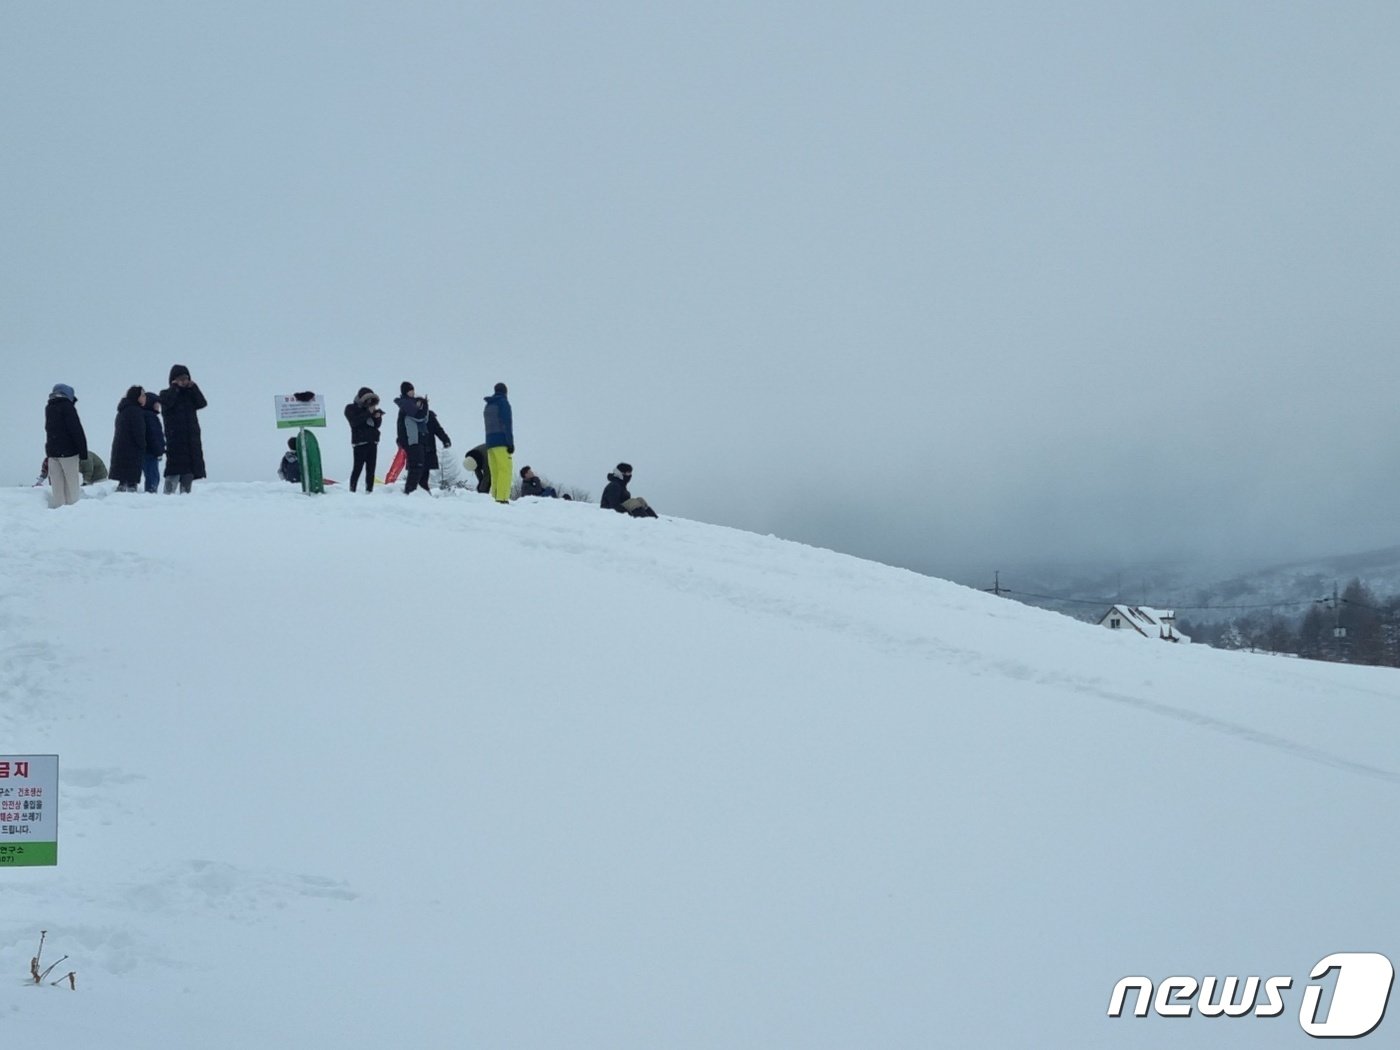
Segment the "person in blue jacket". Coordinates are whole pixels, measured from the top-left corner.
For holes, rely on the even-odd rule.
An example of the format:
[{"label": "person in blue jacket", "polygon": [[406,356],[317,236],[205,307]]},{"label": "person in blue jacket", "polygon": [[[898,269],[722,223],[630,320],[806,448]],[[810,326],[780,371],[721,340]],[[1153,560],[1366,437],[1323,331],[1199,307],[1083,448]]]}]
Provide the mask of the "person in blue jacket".
[{"label": "person in blue jacket", "polygon": [[145,413],[146,441],[143,463],[144,489],[146,493],[155,493],[159,490],[160,476],[160,461],[165,453],[165,437],[160,415],[161,400],[153,391],[147,391],[144,406]]},{"label": "person in blue jacket", "polygon": [[484,420],[488,463],[491,479],[492,496],[498,503],[505,504],[509,502],[512,476],[512,457],[514,450],[514,444],[511,406],[508,400],[506,383],[497,382],[492,396],[485,397]]}]

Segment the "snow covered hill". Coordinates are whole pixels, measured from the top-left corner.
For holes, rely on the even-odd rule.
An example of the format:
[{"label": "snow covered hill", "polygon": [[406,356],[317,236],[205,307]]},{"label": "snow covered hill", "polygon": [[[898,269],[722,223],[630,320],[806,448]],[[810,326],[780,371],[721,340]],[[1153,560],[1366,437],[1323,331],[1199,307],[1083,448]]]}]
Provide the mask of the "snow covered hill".
[{"label": "snow covered hill", "polygon": [[[1297,1021],[1309,968],[1332,951],[1400,952],[1394,828],[1400,812],[1400,674],[1141,641],[934,579],[766,537],[679,520],[635,521],[579,504],[532,500],[500,508],[481,496],[303,495],[282,484],[201,484],[189,498],[89,492],[76,507],[49,512],[38,490],[0,490],[0,753],[62,756],[59,866],[0,870],[0,1032],[16,1045],[64,1048],[237,1047],[1217,1047],[1313,1045]],[[1107,1017],[1114,982],[1132,975],[1291,975],[1283,1016],[1269,1019]],[[26,981],[42,928],[46,962],[67,952],[77,991]]]}]

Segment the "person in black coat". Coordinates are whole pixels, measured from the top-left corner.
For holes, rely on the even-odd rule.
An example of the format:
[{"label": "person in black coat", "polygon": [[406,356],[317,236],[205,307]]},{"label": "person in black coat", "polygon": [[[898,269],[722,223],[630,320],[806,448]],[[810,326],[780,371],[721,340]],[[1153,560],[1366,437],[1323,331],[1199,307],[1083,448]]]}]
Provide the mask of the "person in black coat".
[{"label": "person in black coat", "polygon": [[421,402],[427,411],[427,421],[424,441],[423,458],[419,486],[426,491],[429,490],[429,471],[440,469],[437,441],[441,441],[444,450],[451,448],[451,440],[441,425],[435,412],[428,407],[428,402],[425,397]]},{"label": "person in black coat", "polygon": [[137,492],[142,484],[146,449],[146,413],[143,406],[147,395],[140,386],[131,386],[118,405],[115,419],[113,444],[108,469],[109,477],[118,482],[117,492]]},{"label": "person in black coat", "polygon": [[600,507],[635,517],[649,517],[654,518],[658,516],[649,506],[645,500],[639,497],[632,497],[628,488],[633,472],[632,466],[626,462],[618,464],[614,471],[608,474],[608,481],[600,501]]},{"label": "person in black coat", "polygon": [[175,492],[177,484],[181,493],[190,493],[193,480],[206,478],[200,426],[197,413],[207,406],[207,401],[185,366],[176,364],[170,371],[170,386],[160,394],[160,398],[165,419],[166,457],[164,490],[167,495]]},{"label": "person in black coat", "polygon": [[425,400],[417,397],[413,385],[406,381],[401,384],[401,395],[393,402],[399,409],[396,428],[398,447],[404,450],[406,459],[404,494],[411,494],[426,476],[425,470],[428,418],[428,408]]},{"label": "person in black coat", "polygon": [[144,401],[144,419],[146,427],[146,446],[143,458],[144,488],[148,494],[158,492],[160,472],[160,459],[165,455],[166,445],[164,431],[160,417],[160,399],[153,391],[147,391]]},{"label": "person in black coat", "polygon": [[76,397],[72,387],[61,383],[54,386],[47,403],[45,412],[46,452],[50,485],[50,507],[55,508],[76,503],[80,494],[80,460],[88,458],[89,452],[85,433],[76,409]]},{"label": "person in black coat", "polygon": [[365,473],[365,492],[372,492],[374,486],[378,444],[381,437],[381,427],[384,413],[380,407],[380,397],[369,387],[361,387],[353,402],[345,406],[344,413],[351,430],[353,465],[350,481],[350,491],[355,492],[361,472]]}]

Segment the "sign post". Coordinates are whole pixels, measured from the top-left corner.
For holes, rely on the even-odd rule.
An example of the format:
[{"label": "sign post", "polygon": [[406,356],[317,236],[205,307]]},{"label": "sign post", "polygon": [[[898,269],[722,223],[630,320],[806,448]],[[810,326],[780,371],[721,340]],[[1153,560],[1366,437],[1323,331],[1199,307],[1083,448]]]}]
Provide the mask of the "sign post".
[{"label": "sign post", "polygon": [[305,493],[325,493],[318,442],[313,434],[308,433],[306,427],[326,427],[326,417],[324,401],[320,395],[308,391],[290,395],[279,395],[274,398],[278,428],[298,428],[296,441],[302,488]]},{"label": "sign post", "polygon": [[31,866],[57,866],[58,755],[0,755],[0,868]]}]

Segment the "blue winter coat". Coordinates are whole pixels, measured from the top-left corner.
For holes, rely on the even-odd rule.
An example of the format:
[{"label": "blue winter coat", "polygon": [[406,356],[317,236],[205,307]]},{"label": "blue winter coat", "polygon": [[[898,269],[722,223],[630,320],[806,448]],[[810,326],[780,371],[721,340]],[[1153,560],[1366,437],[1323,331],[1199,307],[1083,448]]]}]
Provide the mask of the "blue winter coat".
[{"label": "blue winter coat", "polygon": [[146,440],[145,456],[159,458],[165,454],[165,440],[164,431],[159,414],[155,406],[158,402],[157,395],[153,392],[148,392],[145,414]]},{"label": "blue winter coat", "polygon": [[506,394],[494,394],[484,398],[485,443],[487,447],[514,447],[511,407]]}]

